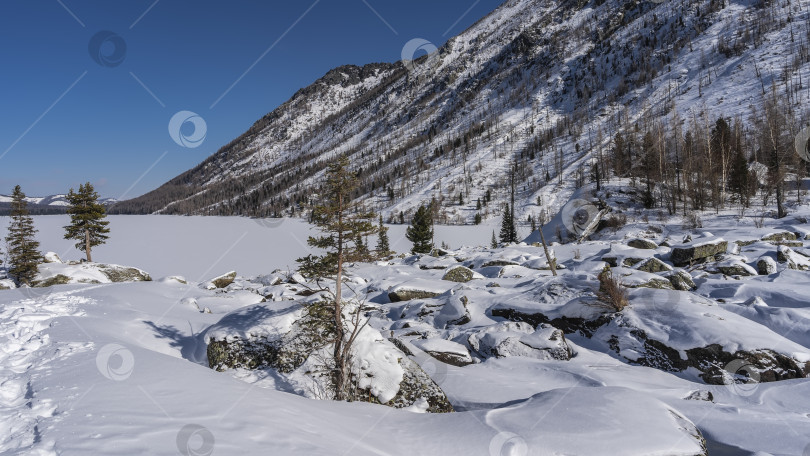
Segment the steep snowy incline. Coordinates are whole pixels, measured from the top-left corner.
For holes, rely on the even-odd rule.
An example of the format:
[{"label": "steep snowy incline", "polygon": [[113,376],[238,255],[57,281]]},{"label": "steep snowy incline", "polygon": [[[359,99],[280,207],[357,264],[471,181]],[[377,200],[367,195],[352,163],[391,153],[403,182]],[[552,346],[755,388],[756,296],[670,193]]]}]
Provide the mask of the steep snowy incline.
[{"label": "steep snowy incline", "polygon": [[[555,213],[574,190],[575,174],[587,171],[596,153],[608,153],[615,133],[641,125],[707,123],[720,116],[744,120],[760,106],[768,87],[792,90],[791,103],[802,120],[808,95],[801,84],[810,78],[810,54],[807,43],[810,30],[810,0],[687,0],[676,2],[511,0],[444,45],[434,56],[403,63],[339,67],[300,92],[206,161],[147,195],[118,205],[116,210],[131,213],[274,216],[306,213],[319,190],[324,163],[337,154],[349,154],[361,180],[360,197],[387,218],[410,215],[417,205],[436,198],[441,223],[471,223],[477,212],[485,219],[497,217],[508,196],[510,162],[517,162],[519,214]],[[494,203],[477,207],[489,192]]]}]

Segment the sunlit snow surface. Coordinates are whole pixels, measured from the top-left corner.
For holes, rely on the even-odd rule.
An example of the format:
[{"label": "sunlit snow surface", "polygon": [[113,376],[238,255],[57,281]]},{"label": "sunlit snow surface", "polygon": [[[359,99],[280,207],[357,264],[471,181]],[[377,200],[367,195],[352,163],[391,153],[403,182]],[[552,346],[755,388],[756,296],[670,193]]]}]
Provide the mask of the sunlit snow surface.
[{"label": "sunlit snow surface", "polygon": [[[208,368],[204,342],[205,330],[236,309],[259,303],[261,296],[246,292],[217,294],[198,285],[231,269],[248,278],[295,266],[294,259],[306,253],[307,224],[286,220],[274,226],[244,218],[146,217],[113,217],[111,243],[94,251],[95,260],[144,268],[156,281],[144,283],[66,285],[45,289],[0,291],[0,454],[69,455],[283,454],[646,455],[694,455],[702,451],[693,435],[696,426],[708,441],[709,454],[743,454],[802,455],[810,441],[810,380],[796,380],[740,386],[708,386],[690,372],[675,374],[628,364],[594,340],[571,334],[567,338],[577,355],[570,361],[541,360],[518,356],[491,359],[465,367],[444,366],[431,372],[458,412],[444,415],[414,413],[375,405],[311,400],[288,392],[283,382],[264,372],[232,371],[221,373]],[[680,348],[702,343],[701,302],[722,297],[726,303],[712,302],[711,313],[721,318],[709,341],[724,344],[780,344],[780,352],[810,353],[807,272],[783,271],[772,276],[742,280],[698,279],[699,290],[677,310],[656,309],[649,297],[670,291],[633,290],[627,317]],[[512,278],[474,278],[471,305],[481,328],[496,322],[484,311],[510,298],[511,288],[551,280],[548,272],[514,266]],[[611,250],[608,239],[555,247],[563,280],[591,281],[601,268],[600,255]],[[404,259],[399,266],[364,265],[355,270],[381,289],[413,280],[441,285],[442,270],[410,267]],[[58,252],[65,261],[81,257],[59,233],[66,217],[36,217],[43,250]],[[453,247],[488,245],[493,226],[440,228],[438,238]],[[542,249],[520,246],[491,252],[492,258],[542,257]],[[717,227],[703,229],[728,239],[761,236],[756,230]],[[410,248],[401,238],[404,227],[395,227],[390,236],[398,252]],[[711,391],[715,402],[683,399],[698,391]],[[743,305],[751,296],[760,296],[767,305]],[[189,285],[160,278],[171,275],[185,276]],[[502,285],[490,294],[483,285],[496,280]],[[678,228],[668,227],[663,235],[680,236]],[[614,234],[616,239],[638,235],[630,231]],[[547,305],[512,299],[514,305]],[[462,285],[446,282],[447,289]],[[745,253],[755,260],[759,252]]]}]

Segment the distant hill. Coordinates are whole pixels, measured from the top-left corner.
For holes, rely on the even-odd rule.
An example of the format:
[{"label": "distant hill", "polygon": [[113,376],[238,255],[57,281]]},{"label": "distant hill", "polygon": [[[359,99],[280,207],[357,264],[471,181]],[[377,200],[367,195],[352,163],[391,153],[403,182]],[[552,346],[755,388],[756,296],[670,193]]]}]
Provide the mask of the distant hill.
[{"label": "distant hill", "polygon": [[[28,203],[28,208],[32,215],[53,215],[64,214],[68,205],[67,199],[67,195],[63,194],[59,194],[42,197],[27,197],[25,198]],[[5,216],[9,215],[12,200],[11,196],[5,195],[0,195],[0,216]],[[118,202],[113,198],[102,198],[101,202],[108,206]]]}]

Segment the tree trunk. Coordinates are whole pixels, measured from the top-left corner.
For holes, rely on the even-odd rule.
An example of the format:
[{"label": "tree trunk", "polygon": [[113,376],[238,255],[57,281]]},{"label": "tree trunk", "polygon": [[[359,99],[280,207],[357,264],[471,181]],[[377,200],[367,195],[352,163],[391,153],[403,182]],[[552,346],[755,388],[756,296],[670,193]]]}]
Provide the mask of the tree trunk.
[{"label": "tree trunk", "polygon": [[335,399],[341,401],[346,399],[345,394],[346,372],[346,361],[343,348],[344,338],[344,330],[342,320],[342,307],[341,303],[342,293],[343,236],[343,194],[338,197],[338,250],[335,300],[334,305],[335,339],[334,347],[335,369]]},{"label": "tree trunk", "polygon": [[89,229],[85,229],[85,245],[87,262],[92,262],[91,251],[90,234]]},{"label": "tree trunk", "polygon": [[557,276],[556,267],[556,259],[551,257],[544,237],[543,230],[543,225],[541,225],[539,231],[545,254],[547,261],[552,272],[553,276]]}]

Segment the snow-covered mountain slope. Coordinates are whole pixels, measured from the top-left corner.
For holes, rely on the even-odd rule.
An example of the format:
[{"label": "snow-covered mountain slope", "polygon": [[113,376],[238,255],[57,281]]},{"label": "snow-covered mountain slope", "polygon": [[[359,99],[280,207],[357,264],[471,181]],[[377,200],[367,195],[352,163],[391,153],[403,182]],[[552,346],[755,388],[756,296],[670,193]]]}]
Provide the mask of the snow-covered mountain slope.
[{"label": "snow-covered mountain slope", "polygon": [[[510,0],[450,41],[431,57],[411,62],[339,67],[297,94],[205,161],[151,193],[119,205],[115,210],[128,213],[276,216],[300,214],[317,195],[325,163],[339,154],[349,154],[361,180],[360,198],[390,219],[403,213],[406,219],[417,205],[435,198],[440,204],[439,223],[471,223],[479,211],[485,219],[497,216],[508,197],[510,161],[517,162],[517,212],[521,217],[544,210],[553,215],[574,190],[574,176],[598,151],[607,151],[616,132],[641,122],[673,124],[696,119],[701,123],[721,116],[746,120],[769,86],[799,88],[810,76],[808,42],[810,3],[806,0],[686,0],[657,2],[628,0]],[[799,89],[790,101],[803,116],[807,92]],[[493,203],[476,206],[490,192]]]}]

